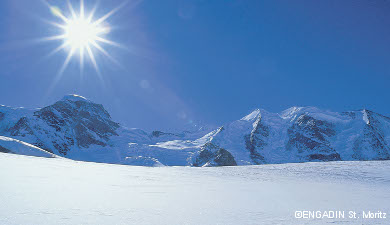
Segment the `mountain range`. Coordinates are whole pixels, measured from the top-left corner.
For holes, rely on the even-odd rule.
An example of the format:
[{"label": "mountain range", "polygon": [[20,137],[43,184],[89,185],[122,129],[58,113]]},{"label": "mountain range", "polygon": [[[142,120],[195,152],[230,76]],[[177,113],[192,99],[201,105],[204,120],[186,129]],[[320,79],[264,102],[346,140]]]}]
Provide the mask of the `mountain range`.
[{"label": "mountain range", "polygon": [[127,128],[114,121],[104,107],[78,95],[69,95],[51,105],[40,109],[14,108],[0,105],[0,152],[46,157],[62,157],[76,160],[120,164],[150,166],[226,166],[325,161],[390,160],[390,118],[366,109],[346,112],[333,112],[312,107],[293,107],[279,113],[272,113],[262,109],[257,109],[245,117],[217,128],[209,126],[202,126],[183,131],[171,132],[157,131],[147,132],[140,129]]}]

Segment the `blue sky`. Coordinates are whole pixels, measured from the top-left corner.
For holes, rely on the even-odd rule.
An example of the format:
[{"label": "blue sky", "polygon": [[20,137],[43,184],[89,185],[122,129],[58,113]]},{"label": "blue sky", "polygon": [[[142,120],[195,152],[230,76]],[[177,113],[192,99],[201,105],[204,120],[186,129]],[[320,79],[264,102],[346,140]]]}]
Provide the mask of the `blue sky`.
[{"label": "blue sky", "polygon": [[[263,108],[272,112],[278,112],[292,106],[315,106],[336,111],[360,109],[364,107],[389,116],[390,78],[390,2],[381,0],[306,1],[298,0],[257,1],[231,0],[163,0],[131,1],[106,22],[113,28],[107,38],[121,44],[124,48],[103,46],[121,65],[115,64],[101,54],[96,55],[102,80],[88,62],[81,74],[77,58],[73,59],[57,83],[53,82],[66,56],[66,51],[61,51],[50,57],[44,57],[60,45],[60,41],[36,41],[40,38],[59,33],[58,29],[47,24],[45,20],[60,22],[41,0],[2,0],[0,7],[0,104],[13,106],[38,107],[50,104],[70,93],[77,93],[105,106],[115,120],[129,127],[137,127],[150,130],[181,126],[192,121],[201,121],[218,125],[240,118],[256,108]],[[96,15],[103,15],[123,2],[122,0],[100,0]],[[52,4],[67,12],[63,0],[46,0]],[[96,2],[85,0],[87,11]],[[70,1],[78,8],[79,1]]]}]

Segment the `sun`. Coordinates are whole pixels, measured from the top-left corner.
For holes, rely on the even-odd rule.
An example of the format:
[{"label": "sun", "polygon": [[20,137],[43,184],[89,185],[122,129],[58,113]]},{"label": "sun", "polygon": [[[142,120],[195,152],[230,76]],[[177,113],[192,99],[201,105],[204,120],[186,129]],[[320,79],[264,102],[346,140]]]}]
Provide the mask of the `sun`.
[{"label": "sun", "polygon": [[63,28],[64,34],[64,42],[72,48],[78,50],[82,50],[87,48],[93,44],[97,42],[102,34],[108,33],[109,28],[104,27],[93,23],[87,19],[82,17],[76,17],[78,18],[73,18],[67,22]]},{"label": "sun", "polygon": [[111,29],[106,20],[122,6],[120,6],[112,10],[103,16],[95,19],[96,6],[91,10],[87,16],[84,5],[84,1],[80,0],[80,9],[77,14],[69,0],[67,0],[69,15],[65,16],[59,8],[55,6],[48,5],[53,15],[59,18],[62,22],[49,22],[53,25],[58,28],[60,33],[57,35],[45,38],[43,40],[58,40],[62,41],[59,47],[54,50],[48,55],[52,55],[62,50],[66,50],[68,54],[59,72],[59,75],[63,73],[72,58],[79,56],[80,64],[80,68],[83,69],[84,63],[84,59],[87,55],[97,72],[100,72],[95,58],[95,52],[98,51],[106,56],[113,61],[113,59],[103,47],[103,45],[108,45],[119,46],[118,44],[106,38],[106,36],[110,33]]}]

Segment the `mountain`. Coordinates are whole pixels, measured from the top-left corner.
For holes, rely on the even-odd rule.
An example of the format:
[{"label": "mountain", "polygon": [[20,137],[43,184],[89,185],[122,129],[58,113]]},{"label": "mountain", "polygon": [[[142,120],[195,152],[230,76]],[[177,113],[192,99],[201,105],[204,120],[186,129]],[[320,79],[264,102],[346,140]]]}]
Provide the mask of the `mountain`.
[{"label": "mountain", "polygon": [[[390,118],[366,109],[339,113],[318,109],[314,107],[293,107],[279,113],[271,113],[259,108],[243,118],[215,129],[211,126],[191,124],[184,130],[158,131],[146,132],[140,129],[129,129],[114,121],[104,107],[78,95],[69,95],[51,105],[40,109],[30,110],[22,108],[15,108],[0,106],[0,135],[6,138],[11,138],[14,142],[28,144],[47,153],[76,160],[134,165],[155,166],[172,165],[185,166],[226,166],[318,161],[386,160],[390,159]],[[15,153],[19,153],[9,146],[0,141],[1,147]]]},{"label": "mountain", "polygon": [[[359,160],[386,160],[390,159],[389,143],[390,139],[390,118],[381,115],[368,110],[355,111],[340,113],[325,111],[312,107],[294,107],[279,113],[270,113],[264,110],[256,110],[247,116],[239,120],[222,127],[213,135],[200,152],[205,151],[214,152],[224,148],[229,151],[238,165],[318,161]],[[200,154],[197,159],[202,158]]]},{"label": "mountain", "polygon": [[0,121],[1,135],[14,138],[29,143],[54,154],[61,156],[79,160],[103,162],[116,163],[121,163],[122,157],[119,151],[113,151],[115,137],[121,136],[123,139],[135,140],[140,143],[150,140],[148,134],[138,129],[126,129],[122,127],[117,123],[113,121],[108,113],[102,105],[94,103],[80,96],[74,95],[69,95],[51,105],[40,109],[30,110],[0,106]]}]

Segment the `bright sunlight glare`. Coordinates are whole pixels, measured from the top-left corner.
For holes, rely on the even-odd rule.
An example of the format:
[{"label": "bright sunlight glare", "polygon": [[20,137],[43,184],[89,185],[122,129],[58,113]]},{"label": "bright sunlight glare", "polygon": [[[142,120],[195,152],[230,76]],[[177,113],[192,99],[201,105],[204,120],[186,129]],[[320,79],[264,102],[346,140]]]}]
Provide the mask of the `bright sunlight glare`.
[{"label": "bright sunlight glare", "polygon": [[109,28],[103,27],[92,23],[86,19],[81,17],[77,17],[79,18],[74,18],[68,21],[64,28],[64,38],[65,42],[71,47],[79,50],[84,49],[91,45],[92,43],[96,42],[101,34],[108,33]]},{"label": "bright sunlight glare", "polygon": [[113,61],[113,59],[102,46],[104,44],[119,46],[118,44],[103,37],[111,31],[110,26],[105,23],[108,18],[118,10],[121,6],[114,9],[98,19],[94,19],[96,7],[95,7],[86,15],[84,4],[84,0],[80,0],[80,10],[77,14],[69,0],[67,0],[67,3],[69,11],[69,16],[65,16],[59,8],[48,4],[53,15],[61,19],[62,23],[52,22],[49,23],[59,28],[61,33],[58,35],[45,38],[43,40],[62,40],[62,44],[51,53],[49,55],[55,54],[59,51],[64,49],[68,50],[68,54],[59,72],[59,75],[63,73],[72,58],[78,53],[80,60],[80,69],[83,69],[84,63],[84,55],[87,55],[97,72],[99,73],[98,65],[97,64],[94,53],[95,49],[102,53]]}]

